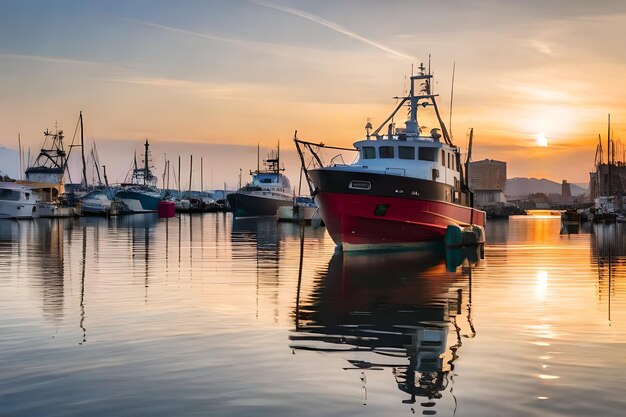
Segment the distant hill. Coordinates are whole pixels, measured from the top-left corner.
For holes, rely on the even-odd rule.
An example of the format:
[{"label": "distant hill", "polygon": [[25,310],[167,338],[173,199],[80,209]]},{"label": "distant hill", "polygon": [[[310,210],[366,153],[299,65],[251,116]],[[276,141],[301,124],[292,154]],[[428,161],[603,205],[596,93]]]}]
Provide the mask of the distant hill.
[{"label": "distant hill", "polygon": [[[540,179],[532,178],[525,178],[517,177],[515,178],[507,179],[504,194],[507,196],[522,196],[534,193],[552,194],[551,193],[561,194],[561,184],[544,178]],[[574,184],[570,183],[571,192],[573,196],[578,196],[586,193],[587,189]]]}]

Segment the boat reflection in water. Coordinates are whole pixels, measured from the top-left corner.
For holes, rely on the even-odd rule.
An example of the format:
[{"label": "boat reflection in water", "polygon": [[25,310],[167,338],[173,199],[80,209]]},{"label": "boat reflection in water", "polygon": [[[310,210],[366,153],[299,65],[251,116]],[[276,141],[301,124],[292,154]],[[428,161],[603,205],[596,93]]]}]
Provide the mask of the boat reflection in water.
[{"label": "boat reflection in water", "polygon": [[[436,248],[432,251],[419,252],[387,253],[376,256],[369,254],[337,253],[330,259],[328,270],[319,273],[309,297],[301,300],[299,284],[295,315],[295,329],[290,336],[290,347],[295,350],[324,352],[340,355],[348,362],[347,371],[360,371],[367,403],[367,373],[375,371],[391,371],[390,380],[395,382],[399,390],[410,395],[401,401],[406,404],[414,404],[419,396],[423,398],[421,404],[426,414],[435,413],[436,401],[447,392],[452,398],[451,375],[464,337],[473,337],[475,333],[471,319],[471,267],[481,258],[477,249],[448,251]],[[463,273],[450,272],[460,267]]]},{"label": "boat reflection in water", "polygon": [[611,323],[612,303],[617,302],[619,304],[623,286],[622,284],[626,275],[626,239],[623,238],[626,234],[626,224],[622,223],[597,223],[593,225],[594,238],[590,240],[591,248],[591,252],[597,267],[597,293],[599,300],[605,300],[607,303],[607,318]]},{"label": "boat reflection in water", "polygon": [[623,238],[626,236],[626,223],[595,223],[593,227],[594,238],[592,240],[592,245],[591,247],[593,256],[601,259],[605,259],[617,257],[622,257],[626,256],[626,239]]}]

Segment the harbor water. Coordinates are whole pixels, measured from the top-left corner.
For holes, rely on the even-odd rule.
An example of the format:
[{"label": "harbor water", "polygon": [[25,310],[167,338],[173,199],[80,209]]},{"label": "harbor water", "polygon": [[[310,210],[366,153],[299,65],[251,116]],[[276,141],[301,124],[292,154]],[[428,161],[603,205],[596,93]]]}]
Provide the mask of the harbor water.
[{"label": "harbor water", "polygon": [[0,220],[0,416],[393,416],[400,415],[481,416],[624,416],[626,375],[626,231],[623,224],[597,225],[573,234],[562,233],[559,217],[526,216],[488,222],[484,260],[476,250],[452,251],[434,247],[417,252],[340,254],[324,229],[277,223],[272,219],[233,219],[230,214],[210,213],[159,220],[155,214],[103,218]]}]

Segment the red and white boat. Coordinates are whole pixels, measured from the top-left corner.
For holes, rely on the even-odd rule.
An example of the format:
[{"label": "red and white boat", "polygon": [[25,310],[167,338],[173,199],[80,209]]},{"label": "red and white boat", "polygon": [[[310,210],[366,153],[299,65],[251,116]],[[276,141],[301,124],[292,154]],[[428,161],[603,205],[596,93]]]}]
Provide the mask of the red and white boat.
[{"label": "red and white boat", "polygon": [[[320,158],[315,155],[318,167],[307,170],[313,196],[332,239],[346,251],[410,247],[442,240],[449,226],[468,227],[485,225],[485,212],[472,208],[472,196],[463,173],[459,148],[454,145],[442,120],[430,87],[432,75],[426,73],[422,64],[417,75],[411,76],[411,88],[408,96],[395,98],[401,101],[394,111],[377,129],[370,133],[372,126],[368,122],[366,139],[355,142],[354,147],[359,156],[352,165],[336,164],[322,166]],[[418,122],[418,111],[423,112],[429,109],[435,126],[426,135]],[[408,103],[409,114],[404,128],[396,128],[394,123],[386,124]],[[322,146],[296,139],[296,144],[304,164],[303,147],[314,153],[313,146]],[[386,135],[378,133],[387,125]]]}]

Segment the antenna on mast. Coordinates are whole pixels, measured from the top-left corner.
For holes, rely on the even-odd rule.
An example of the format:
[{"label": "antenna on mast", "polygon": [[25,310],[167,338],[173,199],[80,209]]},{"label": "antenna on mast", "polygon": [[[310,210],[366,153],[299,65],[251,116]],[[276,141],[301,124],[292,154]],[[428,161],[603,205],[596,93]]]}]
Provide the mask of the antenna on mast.
[{"label": "antenna on mast", "polygon": [[[433,94],[432,89],[433,91],[431,84],[431,78],[428,78],[427,81],[428,90],[427,88],[427,94]],[[428,75],[431,76],[431,55],[429,52],[428,59]]]}]

